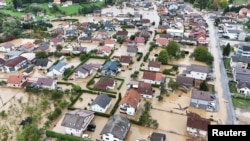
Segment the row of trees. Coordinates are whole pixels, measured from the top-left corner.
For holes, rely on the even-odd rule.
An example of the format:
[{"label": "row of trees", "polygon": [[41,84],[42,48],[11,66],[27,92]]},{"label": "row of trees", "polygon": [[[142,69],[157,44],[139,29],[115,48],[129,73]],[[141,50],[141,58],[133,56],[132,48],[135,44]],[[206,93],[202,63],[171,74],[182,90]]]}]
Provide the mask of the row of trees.
[{"label": "row of trees", "polygon": [[225,8],[229,5],[227,4],[231,1],[228,2],[227,0],[185,0],[183,1],[188,2],[192,4],[194,4],[192,5],[196,8],[199,8],[200,10],[205,9],[212,9],[217,10],[219,8]]},{"label": "row of trees", "polygon": [[152,116],[150,114],[150,110],[152,106],[152,104],[148,101],[146,101],[144,105],[144,108],[141,115],[139,119],[139,123],[144,126],[149,127],[158,128],[159,124],[157,121],[158,120],[152,119]]}]

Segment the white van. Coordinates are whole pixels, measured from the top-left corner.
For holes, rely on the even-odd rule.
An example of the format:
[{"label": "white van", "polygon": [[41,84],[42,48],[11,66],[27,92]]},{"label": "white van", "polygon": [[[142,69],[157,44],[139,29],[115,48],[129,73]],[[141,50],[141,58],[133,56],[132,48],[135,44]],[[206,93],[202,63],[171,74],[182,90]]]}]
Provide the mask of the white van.
[{"label": "white van", "polygon": [[86,134],[83,134],[82,137],[83,138],[88,138],[89,140],[90,136],[91,135]]}]

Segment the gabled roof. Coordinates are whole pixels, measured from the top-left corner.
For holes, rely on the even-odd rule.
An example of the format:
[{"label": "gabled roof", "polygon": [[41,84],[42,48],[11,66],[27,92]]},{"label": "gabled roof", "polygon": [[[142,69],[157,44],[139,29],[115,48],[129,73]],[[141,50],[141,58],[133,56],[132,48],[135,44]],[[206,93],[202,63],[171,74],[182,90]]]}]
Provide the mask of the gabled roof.
[{"label": "gabled roof", "polygon": [[98,105],[103,108],[107,108],[105,107],[111,102],[111,98],[106,94],[105,94],[101,93],[103,94],[98,95],[92,103],[91,105],[93,106],[94,105]]},{"label": "gabled roof", "polygon": [[129,56],[122,55],[119,60],[121,63],[131,63],[132,62],[132,58],[133,57]]},{"label": "gabled roof", "polygon": [[104,90],[106,90],[108,86],[113,86],[115,82],[115,79],[114,78],[102,77],[100,79],[94,86],[95,89]]},{"label": "gabled roof", "polygon": [[61,62],[59,62],[50,69],[51,70],[56,69],[54,70],[60,71],[63,67],[67,65],[68,63],[60,61]]},{"label": "gabled roof", "polygon": [[162,79],[162,73],[156,72],[144,71],[143,75],[143,79],[153,80],[157,81],[161,81]]},{"label": "gabled roof", "polygon": [[27,49],[32,47],[33,45],[33,43],[31,42],[27,42],[21,46],[25,47],[23,48],[27,48]]},{"label": "gabled roof", "polygon": [[205,66],[193,64],[192,65],[187,67],[187,71],[192,71],[204,73],[209,73],[210,71],[209,67],[207,66]]},{"label": "gabled roof", "polygon": [[176,82],[180,85],[189,86],[193,86],[194,80],[194,78],[183,76],[182,75],[178,75],[176,78]]},{"label": "gabled roof", "polygon": [[155,61],[149,61],[148,66],[149,67],[160,68],[161,66],[161,62]]},{"label": "gabled roof", "polygon": [[250,82],[244,82],[238,81],[237,87],[238,89],[245,88],[249,88],[250,90]]},{"label": "gabled roof", "polygon": [[127,36],[128,35],[128,31],[117,31],[116,35],[121,36]]},{"label": "gabled roof", "polygon": [[206,91],[204,91],[196,89],[192,89],[191,98],[192,99],[197,99],[207,101],[211,101],[215,99],[211,98],[211,94],[212,95],[210,92]]},{"label": "gabled roof", "polygon": [[168,39],[166,38],[158,38],[157,37],[156,42],[161,45],[165,45],[165,47],[168,43]]},{"label": "gabled roof", "polygon": [[55,79],[51,78],[47,77],[48,78],[38,78],[37,82],[36,83],[37,85],[44,86],[51,86],[53,84],[54,80]]},{"label": "gabled roof", "polygon": [[27,58],[20,56],[13,59],[9,60],[7,60],[4,64],[4,66],[13,67],[25,60],[27,60]]},{"label": "gabled roof", "polygon": [[138,52],[138,48],[136,46],[130,47],[128,45],[127,50],[127,52],[133,53],[137,53]]},{"label": "gabled roof", "polygon": [[121,105],[126,103],[135,108],[137,108],[138,103],[141,101],[141,95],[134,89],[129,89],[121,100],[119,104]]},{"label": "gabled roof", "polygon": [[93,65],[89,64],[84,64],[80,66],[76,69],[76,72],[79,71],[82,73],[88,73],[95,67]]},{"label": "gabled roof", "polygon": [[187,127],[189,127],[201,130],[208,131],[208,124],[209,126],[211,122],[207,119],[205,119],[194,113],[189,113],[188,116],[187,123]]},{"label": "gabled roof", "polygon": [[250,58],[246,56],[240,56],[242,57],[238,56],[231,56],[232,61],[235,62],[249,63],[250,63]]},{"label": "gabled roof", "polygon": [[39,45],[39,49],[43,51],[47,50],[49,47],[49,43],[44,42]]},{"label": "gabled roof", "polygon": [[43,58],[39,59],[36,59],[35,64],[37,66],[46,67],[47,66],[49,61],[48,58]]},{"label": "gabled roof", "polygon": [[129,120],[120,115],[114,115],[110,117],[102,130],[100,134],[101,134],[101,135],[110,133],[111,134],[117,138],[121,140],[124,140],[129,130],[131,125]]},{"label": "gabled roof", "polygon": [[90,122],[91,118],[92,117],[94,116],[94,112],[86,110],[73,110],[75,111],[70,111],[66,113],[64,118],[61,124],[62,126],[74,129],[78,129],[79,130],[81,129],[83,125],[89,122]]},{"label": "gabled roof", "polygon": [[138,93],[142,94],[153,95],[153,89],[151,84],[149,83],[145,83],[147,82],[140,81],[138,85],[138,90],[137,88]]},{"label": "gabled roof", "polygon": [[0,58],[0,66],[4,64],[6,61],[4,59]]},{"label": "gabled roof", "polygon": [[15,46],[13,43],[9,42],[6,43],[2,45],[4,48],[10,48]]},{"label": "gabled roof", "polygon": [[18,84],[22,83],[22,81],[24,78],[24,76],[20,75],[10,75],[8,78],[7,83],[14,84]]},{"label": "gabled roof", "polygon": [[113,70],[117,71],[118,69],[118,63],[115,61],[109,61],[107,62],[103,65],[102,70],[109,70],[107,69],[112,70]]}]

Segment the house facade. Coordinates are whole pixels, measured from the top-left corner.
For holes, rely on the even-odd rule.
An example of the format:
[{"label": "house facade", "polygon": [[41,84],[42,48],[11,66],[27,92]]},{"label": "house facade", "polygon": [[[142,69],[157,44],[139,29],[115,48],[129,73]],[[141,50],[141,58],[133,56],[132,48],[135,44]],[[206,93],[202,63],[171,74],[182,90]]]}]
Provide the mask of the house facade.
[{"label": "house facade", "polygon": [[210,111],[215,111],[216,107],[216,99],[214,95],[207,91],[204,91],[196,89],[192,89],[191,96],[190,106],[198,108],[200,108]]},{"label": "house facade", "polygon": [[27,58],[20,56],[13,59],[9,60],[8,60],[3,64],[2,69],[3,67],[2,72],[8,73],[17,71],[23,68],[27,67],[28,60],[27,59]]},{"label": "house facade", "polygon": [[65,62],[59,61],[61,62],[59,62],[55,65],[51,67],[47,73],[47,76],[52,76],[50,77],[55,76],[62,76],[66,68],[68,68],[68,64]]},{"label": "house facade", "polygon": [[49,89],[53,89],[51,90],[56,89],[57,80],[56,80],[52,78],[48,78],[50,77],[46,78],[38,78],[37,83],[36,81],[36,85],[40,88]]},{"label": "house facade", "polygon": [[102,94],[98,95],[92,103],[90,107],[91,110],[96,112],[105,113],[107,110],[111,105],[111,101],[112,99],[106,94]]},{"label": "house facade", "polygon": [[164,76],[163,78],[162,73],[156,72],[144,71],[142,81],[144,81],[146,83],[155,84],[159,85],[163,82]]},{"label": "house facade", "polygon": [[83,133],[87,128],[87,127],[93,119],[94,117],[94,112],[86,110],[73,110],[75,111],[70,111],[66,113],[62,122],[61,125],[62,126],[65,128],[65,133],[71,135],[79,137],[81,137]]},{"label": "house facade", "polygon": [[8,78],[7,83],[7,87],[20,88],[21,88],[24,83],[28,80],[25,76],[19,75],[10,75]]},{"label": "house facade", "polygon": [[121,99],[119,108],[121,113],[124,113],[130,115],[134,115],[138,109],[140,104],[141,99],[141,95],[135,90],[134,89],[130,89],[126,92],[125,96]]},{"label": "house facade", "polygon": [[131,126],[130,121],[126,118],[120,115],[114,115],[110,117],[102,130],[100,134],[101,136],[101,140],[104,141],[124,141]]},{"label": "house facade", "polygon": [[105,76],[115,76],[118,72],[118,63],[114,61],[109,61],[107,62],[102,66],[101,70],[101,74]]},{"label": "house facade", "polygon": [[210,71],[208,66],[195,65],[191,64],[193,65],[187,67],[185,73],[186,76],[189,77],[196,79],[202,80],[206,80],[207,78],[207,76]]},{"label": "house facade", "polygon": [[159,72],[161,68],[161,63],[156,61],[149,61],[148,66],[148,70],[151,71]]},{"label": "house facade", "polygon": [[237,92],[246,96],[249,96],[250,94],[250,82],[237,82]]}]

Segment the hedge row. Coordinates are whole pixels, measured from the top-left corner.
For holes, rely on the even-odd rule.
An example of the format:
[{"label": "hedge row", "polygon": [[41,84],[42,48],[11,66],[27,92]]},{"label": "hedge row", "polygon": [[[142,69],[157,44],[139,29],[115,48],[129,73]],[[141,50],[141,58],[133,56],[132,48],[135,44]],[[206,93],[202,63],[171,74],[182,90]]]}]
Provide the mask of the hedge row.
[{"label": "hedge row", "polygon": [[121,82],[121,84],[116,88],[119,90],[120,90],[125,81],[124,79],[120,78],[114,78],[123,82]]},{"label": "hedge row", "polygon": [[139,52],[136,54],[140,56],[137,57],[137,61],[140,61],[143,56],[143,53],[141,52]]},{"label": "hedge row", "polygon": [[119,105],[121,98],[121,93],[120,94],[119,92],[118,99],[115,104],[111,112],[110,111],[110,115],[114,115],[114,114],[119,106]]},{"label": "hedge row", "polygon": [[46,130],[46,133],[45,133],[47,137],[50,137],[59,139],[69,141],[92,141],[92,140],[80,138],[78,137],[67,135],[66,135],[59,133],[49,130]]},{"label": "hedge row", "polygon": [[75,104],[82,94],[78,94],[75,98],[70,104],[68,107],[71,107]]}]

